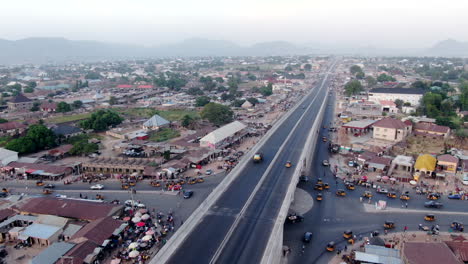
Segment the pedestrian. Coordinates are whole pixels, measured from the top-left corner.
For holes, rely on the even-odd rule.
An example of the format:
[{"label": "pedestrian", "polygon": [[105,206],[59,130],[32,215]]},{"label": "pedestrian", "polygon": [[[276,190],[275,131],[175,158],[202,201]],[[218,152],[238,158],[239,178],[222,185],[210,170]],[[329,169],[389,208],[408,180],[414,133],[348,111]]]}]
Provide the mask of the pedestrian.
[{"label": "pedestrian", "polygon": [[362,203],[363,199],[362,195],[360,198],[360,202]]},{"label": "pedestrian", "polygon": [[79,197],[82,198],[82,193],[81,194],[80,192]]},{"label": "pedestrian", "polygon": [[408,228],[407,226],[404,226],[404,232],[406,232]]},{"label": "pedestrian", "polygon": [[347,249],[347,245],[344,246],[344,250],[346,253]]},{"label": "pedestrian", "polygon": [[407,209],[408,207],[408,203],[406,201],[405,206]]}]

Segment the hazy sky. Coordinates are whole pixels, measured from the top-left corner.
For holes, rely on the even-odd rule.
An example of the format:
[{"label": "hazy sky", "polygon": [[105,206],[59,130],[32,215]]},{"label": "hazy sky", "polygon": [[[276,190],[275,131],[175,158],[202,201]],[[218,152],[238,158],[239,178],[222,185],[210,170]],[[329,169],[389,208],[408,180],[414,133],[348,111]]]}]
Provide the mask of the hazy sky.
[{"label": "hazy sky", "polygon": [[311,42],[367,45],[402,48],[428,47],[440,40],[451,38],[468,42],[468,0],[233,0],[229,1],[217,0],[19,0],[12,1],[3,0],[1,4],[0,29],[0,38],[9,39],[17,39],[29,37],[62,37],[80,40],[93,40],[152,45],[174,42],[193,37],[230,40],[242,44],[249,44],[262,41],[285,40],[295,43],[307,43]]}]

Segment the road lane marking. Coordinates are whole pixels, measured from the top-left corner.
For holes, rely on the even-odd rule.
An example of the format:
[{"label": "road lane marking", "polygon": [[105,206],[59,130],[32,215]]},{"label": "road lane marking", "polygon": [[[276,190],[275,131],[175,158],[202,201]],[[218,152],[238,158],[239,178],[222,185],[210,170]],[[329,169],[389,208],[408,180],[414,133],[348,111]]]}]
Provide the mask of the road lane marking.
[{"label": "road lane marking", "polygon": [[306,114],[310,109],[317,98],[320,92],[323,88],[325,82],[328,77],[328,72],[322,81],[320,87],[314,97],[309,104],[307,108],[302,114],[291,131],[288,136],[278,150],[273,159],[270,163],[269,166],[257,184],[255,188],[244,205],[237,217],[215,253],[209,263],[211,264],[215,263],[221,254],[222,251],[231,237],[234,231],[237,227],[240,221],[246,210],[252,201],[259,188],[260,188],[273,167],[276,163],[275,162],[279,157],[280,154],[294,133],[296,129],[302,121]]}]

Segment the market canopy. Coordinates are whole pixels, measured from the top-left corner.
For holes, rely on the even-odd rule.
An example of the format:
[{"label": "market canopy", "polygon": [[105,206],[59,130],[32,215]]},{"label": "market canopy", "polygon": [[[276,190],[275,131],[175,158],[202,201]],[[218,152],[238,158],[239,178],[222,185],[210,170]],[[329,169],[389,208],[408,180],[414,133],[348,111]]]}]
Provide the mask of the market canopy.
[{"label": "market canopy", "polygon": [[424,155],[419,156],[416,161],[414,168],[417,170],[428,171],[435,171],[437,160],[436,158],[428,154],[424,154]]},{"label": "market canopy", "polygon": [[232,136],[236,133],[248,127],[244,124],[238,121],[234,121],[222,127],[211,132],[204,137],[199,141],[202,146],[205,145],[213,144],[214,145],[220,142],[221,142],[227,138]]}]

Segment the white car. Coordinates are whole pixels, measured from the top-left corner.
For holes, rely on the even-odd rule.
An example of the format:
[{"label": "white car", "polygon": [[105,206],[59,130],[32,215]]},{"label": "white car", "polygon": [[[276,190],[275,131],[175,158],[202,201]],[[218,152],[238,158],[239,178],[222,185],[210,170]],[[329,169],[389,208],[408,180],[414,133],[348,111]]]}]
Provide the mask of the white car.
[{"label": "white car", "polygon": [[100,184],[97,184],[92,186],[91,185],[90,189],[95,190],[100,190],[104,189],[104,185]]}]

